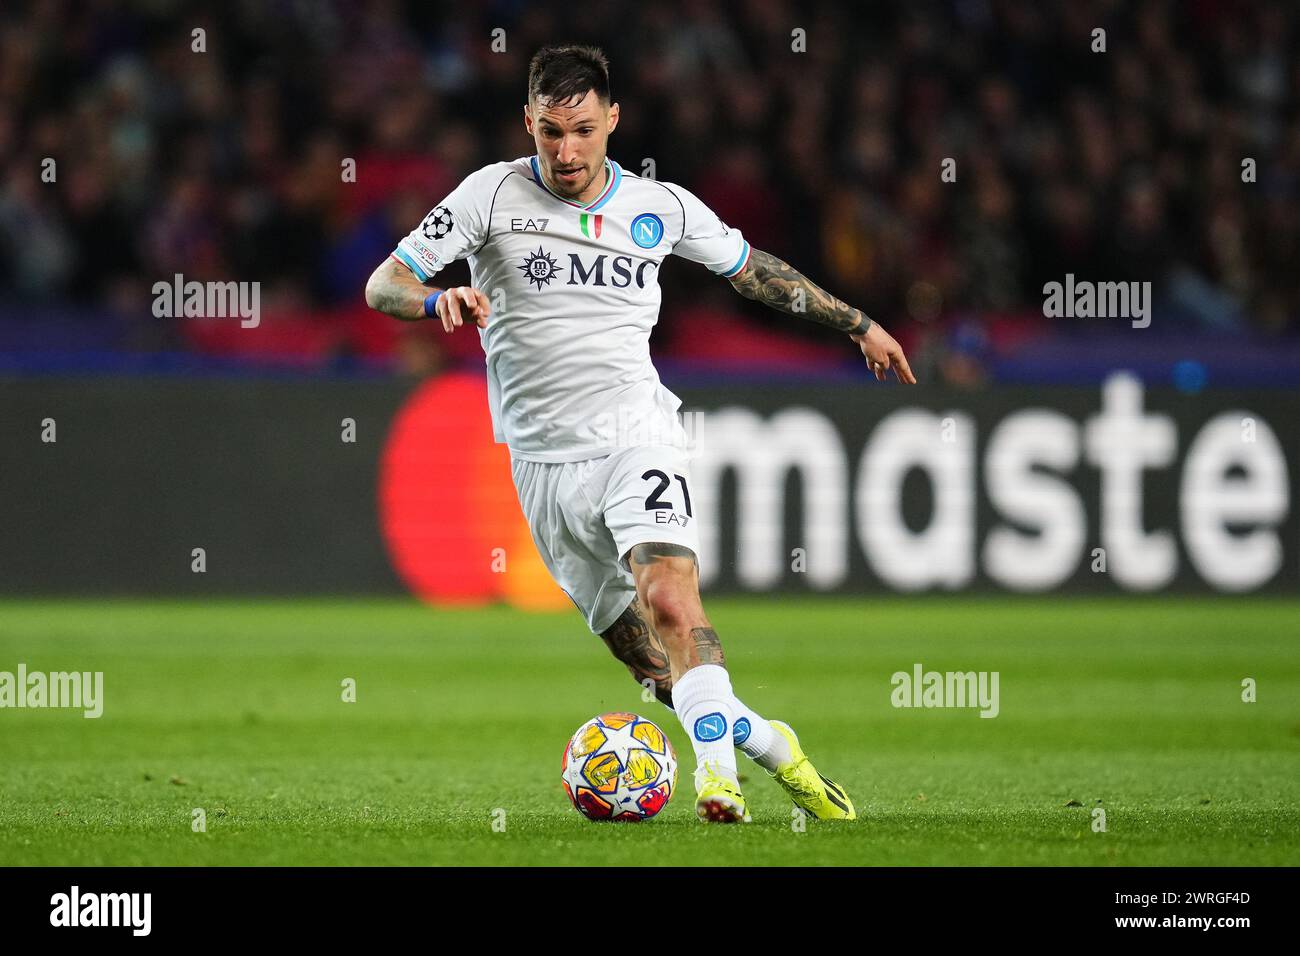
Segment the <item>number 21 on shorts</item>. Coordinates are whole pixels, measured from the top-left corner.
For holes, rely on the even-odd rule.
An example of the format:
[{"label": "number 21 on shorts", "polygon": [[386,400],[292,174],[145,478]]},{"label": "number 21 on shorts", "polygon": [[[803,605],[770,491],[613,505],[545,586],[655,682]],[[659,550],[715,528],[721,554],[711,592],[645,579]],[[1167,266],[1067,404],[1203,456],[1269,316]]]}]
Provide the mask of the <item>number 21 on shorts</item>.
[{"label": "number 21 on shorts", "polygon": [[656,482],[655,486],[645,500],[645,510],[655,512],[655,520],[657,524],[663,524],[685,526],[693,515],[688,487],[684,476],[676,474],[672,476],[680,485],[685,515],[678,514],[673,502],[662,497],[672,483],[666,473],[657,469],[649,469],[642,474],[642,480]]}]

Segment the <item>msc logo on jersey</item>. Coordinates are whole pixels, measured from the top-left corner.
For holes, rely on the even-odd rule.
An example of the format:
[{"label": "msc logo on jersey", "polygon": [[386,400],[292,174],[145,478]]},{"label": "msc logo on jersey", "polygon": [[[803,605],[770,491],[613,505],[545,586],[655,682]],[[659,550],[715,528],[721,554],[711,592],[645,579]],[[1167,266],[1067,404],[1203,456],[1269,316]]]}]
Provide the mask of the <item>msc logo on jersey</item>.
[{"label": "msc logo on jersey", "polygon": [[[575,253],[569,253],[569,276],[566,285],[623,288],[635,285],[639,289],[645,289],[649,280],[646,270],[658,268],[658,264],[651,260],[635,260],[629,256],[612,256],[601,254],[587,261]],[[536,251],[529,254],[518,268],[539,291],[561,273],[556,259],[540,246]]]},{"label": "msc logo on jersey", "polygon": [[431,240],[438,240],[449,234],[453,228],[454,222],[451,210],[445,206],[438,206],[431,211],[421,223],[421,230],[424,236]]},{"label": "msc logo on jersey", "polygon": [[633,219],[630,226],[630,236],[638,246],[648,249],[656,247],[662,239],[664,234],[664,226],[662,220],[656,215],[652,213],[643,213]]},{"label": "msc logo on jersey", "polygon": [[523,265],[517,267],[525,276],[529,282],[535,284],[538,290],[549,283],[558,274],[557,263],[552,256],[540,247],[537,251],[528,255]]},{"label": "msc logo on jersey", "polygon": [[[567,285],[575,285],[622,288],[635,284],[637,288],[643,289],[647,286],[646,270],[651,267],[658,268],[657,263],[650,260],[635,260],[631,257],[623,255],[610,257],[607,253],[596,256],[588,266],[577,253],[569,253],[570,267]],[[606,264],[608,260],[611,274],[606,275]]]}]

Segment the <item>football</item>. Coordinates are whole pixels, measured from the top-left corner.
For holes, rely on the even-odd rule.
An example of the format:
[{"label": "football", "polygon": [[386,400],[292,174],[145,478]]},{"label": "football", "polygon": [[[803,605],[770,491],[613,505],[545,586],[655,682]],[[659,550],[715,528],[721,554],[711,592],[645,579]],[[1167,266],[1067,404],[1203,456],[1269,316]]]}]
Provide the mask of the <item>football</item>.
[{"label": "football", "polygon": [[677,764],[672,745],[662,730],[652,721],[631,713],[610,713],[595,717],[578,728],[565,747],[562,763],[562,780],[565,791],[576,809],[588,819],[633,822],[649,819],[659,813],[668,803],[676,786]]}]

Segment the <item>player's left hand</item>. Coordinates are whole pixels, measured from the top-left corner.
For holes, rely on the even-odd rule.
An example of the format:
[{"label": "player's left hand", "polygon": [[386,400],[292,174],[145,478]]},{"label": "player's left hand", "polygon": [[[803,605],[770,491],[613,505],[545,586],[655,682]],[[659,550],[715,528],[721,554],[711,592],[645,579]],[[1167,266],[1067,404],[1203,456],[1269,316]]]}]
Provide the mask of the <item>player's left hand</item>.
[{"label": "player's left hand", "polygon": [[450,287],[437,299],[435,310],[446,332],[452,332],[467,320],[472,321],[480,328],[486,328],[490,312],[490,301],[482,291],[472,286]]},{"label": "player's left hand", "polygon": [[854,335],[850,336],[859,346],[868,363],[869,367],[879,381],[885,381],[888,370],[892,367],[899,381],[906,384],[916,384],[917,381],[898,342],[874,320],[865,335]]}]

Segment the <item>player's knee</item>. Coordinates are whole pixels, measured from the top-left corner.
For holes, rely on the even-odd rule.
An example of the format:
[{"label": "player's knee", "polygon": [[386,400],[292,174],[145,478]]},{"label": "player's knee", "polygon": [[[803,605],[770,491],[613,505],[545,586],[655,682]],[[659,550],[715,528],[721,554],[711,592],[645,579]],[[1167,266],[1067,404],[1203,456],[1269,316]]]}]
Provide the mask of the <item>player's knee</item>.
[{"label": "player's knee", "polygon": [[646,602],[652,618],[652,625],[660,634],[680,632],[695,625],[698,612],[699,601],[692,586],[678,575],[666,574],[653,577],[646,585]]}]

